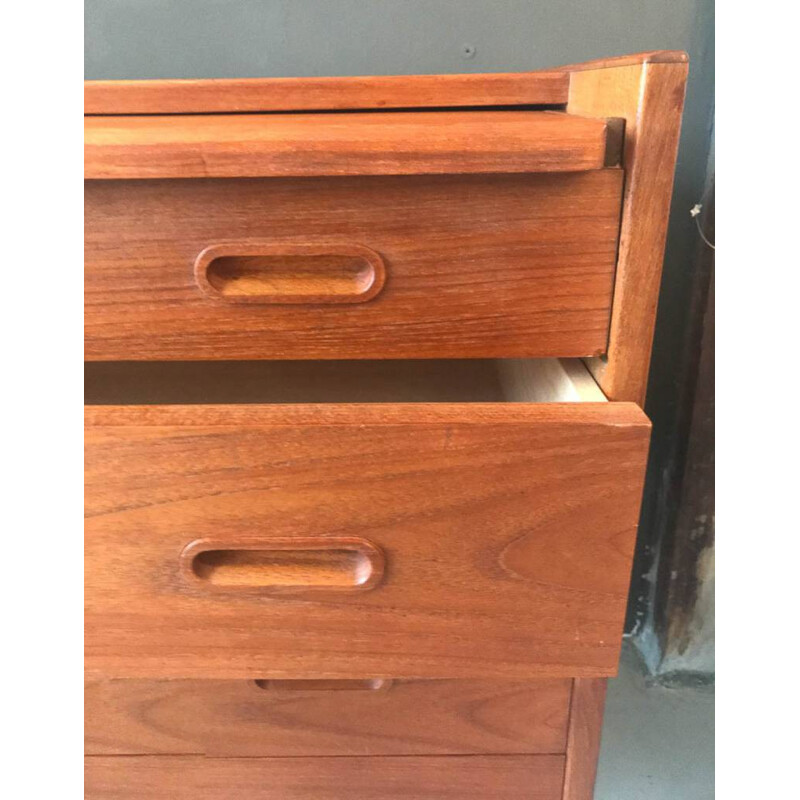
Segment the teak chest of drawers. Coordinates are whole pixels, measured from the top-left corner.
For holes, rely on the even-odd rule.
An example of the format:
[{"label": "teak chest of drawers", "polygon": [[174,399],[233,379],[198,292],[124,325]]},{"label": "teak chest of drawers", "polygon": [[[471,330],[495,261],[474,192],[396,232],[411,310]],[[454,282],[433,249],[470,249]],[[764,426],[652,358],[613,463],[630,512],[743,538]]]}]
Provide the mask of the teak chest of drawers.
[{"label": "teak chest of drawers", "polygon": [[344,798],[466,798],[591,800],[606,679],[616,671],[649,437],[643,405],[687,66],[684,53],[660,52],[527,74],[259,80],[90,82],[86,84],[86,796],[92,798],[340,800]]}]

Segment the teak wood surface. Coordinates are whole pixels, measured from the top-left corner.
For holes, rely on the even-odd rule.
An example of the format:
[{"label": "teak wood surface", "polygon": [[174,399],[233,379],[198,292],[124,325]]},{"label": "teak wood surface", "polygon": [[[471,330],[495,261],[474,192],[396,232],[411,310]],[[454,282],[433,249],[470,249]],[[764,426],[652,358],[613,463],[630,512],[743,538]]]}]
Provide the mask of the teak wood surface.
[{"label": "teak wood surface", "polygon": [[561,105],[566,103],[570,76],[564,71],[548,72],[438,75],[176,80],[87,81],[84,85],[84,114],[91,115],[216,113],[272,111],[302,111],[403,108]]},{"label": "teak wood surface", "polygon": [[[87,686],[89,753],[87,760],[86,797],[120,800],[149,797],[314,800],[477,797],[504,800],[591,800],[600,734],[606,675],[614,674],[646,446],[646,419],[630,405],[482,406],[99,408],[88,411],[87,664],[94,676],[138,675],[182,681],[99,680]],[[105,360],[188,359],[584,357],[610,400],[644,401],[687,65],[684,53],[664,50],[521,74],[228,80],[88,82],[85,96],[88,140],[87,183],[87,358]],[[262,279],[245,260],[230,262],[216,276],[230,297],[198,303],[192,270],[206,221],[242,242],[277,198],[303,225],[277,224],[284,241],[372,246],[361,231],[377,231],[388,253],[385,287],[367,303],[321,309],[304,305],[233,307],[232,296]],[[369,591],[326,597],[205,594],[180,577],[180,551],[193,536],[229,531],[233,544],[268,534],[304,535],[312,524],[321,536],[360,535],[383,546],[389,569]],[[624,133],[621,169],[556,175],[473,175],[468,172],[588,169],[618,164],[599,147],[611,125]],[[299,551],[268,574],[342,577],[349,561],[305,560]],[[524,362],[509,362],[500,379],[514,400],[540,400]],[[296,278],[284,267],[270,281],[291,294],[326,284],[311,267]],[[339,260],[334,291],[360,290],[360,272]],[[335,691],[325,681],[353,678],[376,691]],[[449,173],[403,178],[349,178],[383,171]],[[539,683],[508,681],[507,676],[556,675],[576,680]],[[565,191],[558,216],[529,214],[554,201],[559,184]],[[223,550],[214,568],[239,570],[242,560]],[[545,124],[570,136],[547,152]],[[415,707],[428,709],[430,728],[414,731]],[[276,193],[263,205],[252,199],[270,183]],[[262,574],[264,564],[246,564],[243,580]],[[396,678],[433,675],[461,679],[426,682]],[[382,122],[404,127],[412,147]],[[288,175],[259,181],[238,175]],[[259,238],[272,241],[276,220]],[[243,681],[190,680],[209,675]],[[254,708],[271,708],[266,722]]]},{"label": "teak wood surface", "polygon": [[607,683],[605,679],[584,679],[575,679],[573,686],[569,717],[569,727],[563,797],[562,800],[593,800],[597,764],[600,748],[600,740]]},{"label": "teak wood surface", "polygon": [[625,178],[619,249],[608,349],[606,356],[587,361],[607,396],[644,405],[669,214],[670,204],[688,67],[685,54],[671,54],[662,62],[650,58],[637,64],[629,59],[586,66],[571,76],[568,109],[573,113],[625,119],[623,162]]},{"label": "teak wood surface", "polygon": [[[86,666],[91,675],[114,677],[241,678],[561,677],[613,675],[616,669],[649,433],[647,417],[634,405],[601,403],[496,404],[431,405],[87,407]],[[386,553],[383,581],[369,591],[283,595],[211,591],[183,578],[180,553],[194,540],[210,537],[237,545],[256,542],[268,549],[269,537],[344,537],[363,537]]]},{"label": "teak wood surface", "polygon": [[[424,358],[589,356],[605,351],[611,307],[623,175],[620,170],[610,169],[577,174],[356,178],[87,182],[85,218],[86,230],[85,299],[86,358],[93,360]],[[373,298],[356,304],[239,303],[209,296],[195,281],[195,263],[204,249],[224,243],[228,252],[255,253],[259,244],[274,257],[283,243],[289,255],[298,244],[336,253],[358,245],[376,252],[385,266],[385,284]]]},{"label": "teak wood surface", "polygon": [[362,800],[408,800],[413,797],[428,800],[462,800],[468,796],[485,800],[560,800],[565,757],[559,755],[495,755],[491,756],[428,756],[328,758],[207,758],[200,756],[139,756],[117,757],[92,756],[86,757],[85,800],[230,800],[234,797],[244,800],[342,800],[347,797]]},{"label": "teak wood surface", "polygon": [[131,80],[89,81],[84,82],[84,114],[89,115],[166,114],[373,109],[514,106],[558,106],[567,103],[571,72],[605,67],[655,63],[682,63],[687,61],[686,53],[679,51],[650,51],[642,53],[609,58],[534,72],[437,75],[341,76],[287,78]]},{"label": "teak wood surface", "polygon": [[649,64],[683,64],[688,63],[688,57],[685,51],[669,50],[660,50],[656,51],[649,51],[597,59],[579,63],[558,67],[557,71],[564,71],[570,74],[577,72],[588,71],[625,66],[643,66]]},{"label": "teak wood surface", "polygon": [[281,115],[224,115],[84,117],[84,176],[89,179],[215,178],[438,174],[582,171],[601,168],[605,162],[606,120],[548,111],[418,112]]},{"label": "teak wood surface", "polygon": [[208,756],[269,757],[378,755],[558,754],[566,751],[568,707],[572,681],[566,680],[538,682],[469,680],[392,681],[386,688],[339,687],[314,681],[309,689],[304,681],[287,681],[275,688],[267,680],[263,689],[252,680],[226,681],[204,680],[105,680],[85,684],[85,734],[87,755],[195,754]]}]

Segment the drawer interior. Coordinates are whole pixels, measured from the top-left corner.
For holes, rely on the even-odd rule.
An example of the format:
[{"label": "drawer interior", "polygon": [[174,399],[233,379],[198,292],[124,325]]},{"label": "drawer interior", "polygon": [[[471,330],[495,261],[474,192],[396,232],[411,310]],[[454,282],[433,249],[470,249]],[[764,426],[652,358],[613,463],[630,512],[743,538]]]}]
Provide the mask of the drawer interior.
[{"label": "drawer interior", "polygon": [[498,360],[477,359],[473,360],[185,362],[87,362],[85,366],[85,403],[91,405],[205,404],[379,403],[530,402],[603,402],[607,400],[580,359],[520,359]]}]

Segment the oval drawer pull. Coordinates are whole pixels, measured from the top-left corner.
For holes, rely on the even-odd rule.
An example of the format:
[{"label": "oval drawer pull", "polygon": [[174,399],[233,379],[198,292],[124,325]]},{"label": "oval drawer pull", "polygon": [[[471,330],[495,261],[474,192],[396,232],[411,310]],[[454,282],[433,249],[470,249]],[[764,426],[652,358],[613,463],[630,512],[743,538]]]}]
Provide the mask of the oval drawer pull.
[{"label": "oval drawer pull", "polygon": [[181,553],[181,571],[188,580],[207,589],[268,593],[298,593],[308,591],[362,591],[374,588],[382,579],[385,563],[383,551],[368,540],[356,537],[314,537],[310,538],[279,538],[230,541],[202,539],[189,544]]},{"label": "oval drawer pull", "polygon": [[291,304],[326,304],[359,303],[372,299],[383,289],[386,275],[385,265],[380,255],[367,247],[353,244],[313,244],[249,242],[215,244],[202,251],[195,262],[195,278],[199,288],[212,298],[232,303]]},{"label": "oval drawer pull", "polygon": [[393,682],[389,679],[280,679],[276,680],[270,679],[258,679],[253,682],[260,689],[280,692],[331,691],[366,691],[375,692],[388,690]]}]

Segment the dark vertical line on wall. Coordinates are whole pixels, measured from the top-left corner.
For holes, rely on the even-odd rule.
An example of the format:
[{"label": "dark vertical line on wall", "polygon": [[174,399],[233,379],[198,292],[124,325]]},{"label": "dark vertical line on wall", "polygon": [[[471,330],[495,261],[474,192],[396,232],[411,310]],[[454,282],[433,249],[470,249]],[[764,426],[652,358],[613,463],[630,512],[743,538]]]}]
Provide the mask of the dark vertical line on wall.
[{"label": "dark vertical line on wall", "polygon": [[692,318],[693,301],[704,278],[698,271],[698,255],[701,242],[694,220],[688,212],[701,199],[709,182],[709,155],[712,139],[714,83],[714,0],[698,0],[689,52],[689,78],[676,172],[660,298],[649,378],[646,410],[654,425],[636,554],[634,560],[625,633],[635,636],[647,664],[655,669],[661,654],[654,651],[653,607],[656,601],[658,568],[663,546],[674,533],[680,487],[685,462],[687,429],[685,395],[691,376],[691,353],[696,352],[699,321]]}]

